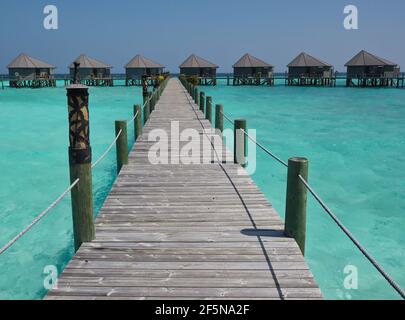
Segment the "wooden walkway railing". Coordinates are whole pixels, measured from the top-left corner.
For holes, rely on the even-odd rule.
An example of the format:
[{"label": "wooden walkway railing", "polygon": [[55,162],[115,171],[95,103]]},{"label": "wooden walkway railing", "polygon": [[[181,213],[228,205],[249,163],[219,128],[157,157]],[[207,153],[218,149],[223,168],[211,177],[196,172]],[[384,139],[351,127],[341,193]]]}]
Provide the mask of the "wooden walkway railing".
[{"label": "wooden walkway railing", "polygon": [[[211,135],[216,142],[210,145],[209,135],[203,130],[211,128],[211,124],[177,79],[171,79],[144,128],[142,136],[138,140],[130,154],[128,164],[124,165],[96,221],[96,240],[82,245],[59,279],[57,287],[49,292],[46,299],[50,300],[67,299],[290,299],[322,299],[322,295],[311,273],[295,240],[284,236],[284,224],[277,213],[243,168],[232,161],[217,161],[215,150],[220,150],[223,146],[220,136]],[[193,164],[184,164],[182,156],[190,160],[189,156],[180,154],[179,162],[171,161],[167,164],[151,164],[160,156],[175,154],[191,141],[174,136],[173,123],[178,123],[180,133],[184,129],[194,129],[200,138],[211,146],[210,154],[200,152],[195,155]],[[155,156],[150,154],[151,148],[155,143],[148,138],[158,129],[167,133],[167,140],[172,140],[168,149]],[[189,146],[201,150],[201,144],[195,138]]]}]

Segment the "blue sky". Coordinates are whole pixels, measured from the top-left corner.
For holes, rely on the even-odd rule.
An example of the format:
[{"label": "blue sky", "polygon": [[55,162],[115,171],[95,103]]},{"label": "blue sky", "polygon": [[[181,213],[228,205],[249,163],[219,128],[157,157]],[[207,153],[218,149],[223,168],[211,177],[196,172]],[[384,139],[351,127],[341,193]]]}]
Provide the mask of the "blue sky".
[{"label": "blue sky", "polygon": [[[28,0],[10,1],[0,0],[0,72],[5,73],[7,64],[21,51],[58,66],[57,73],[67,73],[67,65],[82,52],[115,66],[113,72],[123,72],[123,67],[134,54],[140,53],[167,66],[170,71],[177,72],[179,64],[191,53],[196,53],[221,66],[219,72],[229,72],[233,63],[243,54],[249,52],[276,66],[276,71],[285,71],[287,65],[300,51],[306,51],[334,65],[339,72],[344,70],[343,64],[363,48],[400,64],[405,68],[405,1],[401,0],[285,0],[281,1],[263,0],[206,0],[202,1],[182,0],[117,0],[113,1],[95,0],[46,0]],[[43,29],[43,7],[49,4],[57,5],[59,12],[59,30],[51,31]],[[348,31],[343,28],[343,7],[349,4],[355,4],[359,10],[359,30]]]}]

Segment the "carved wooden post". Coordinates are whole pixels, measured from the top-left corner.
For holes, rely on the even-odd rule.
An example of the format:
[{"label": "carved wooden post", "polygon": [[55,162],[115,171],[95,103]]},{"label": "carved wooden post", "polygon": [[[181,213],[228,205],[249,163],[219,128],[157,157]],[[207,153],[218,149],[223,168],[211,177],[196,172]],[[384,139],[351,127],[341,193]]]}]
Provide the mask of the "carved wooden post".
[{"label": "carved wooden post", "polygon": [[89,96],[87,87],[79,84],[73,84],[67,88],[68,107],[69,117],[69,156],[70,178],[72,184],[79,178],[79,181],[71,192],[72,211],[75,249],[77,251],[84,242],[89,242],[93,240],[95,236],[95,232],[93,215],[92,178],[92,169],[91,169],[92,155],[90,141],[89,110],[88,106]]}]

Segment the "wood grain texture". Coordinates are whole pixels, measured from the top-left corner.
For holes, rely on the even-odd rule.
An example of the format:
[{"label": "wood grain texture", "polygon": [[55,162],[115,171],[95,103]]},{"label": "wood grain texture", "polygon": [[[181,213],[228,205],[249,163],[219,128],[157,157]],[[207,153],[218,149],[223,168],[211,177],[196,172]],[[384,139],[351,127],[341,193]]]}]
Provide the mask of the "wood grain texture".
[{"label": "wood grain texture", "polygon": [[[277,213],[243,168],[233,163],[233,154],[226,149],[219,134],[203,131],[212,129],[210,123],[177,79],[171,79],[168,84],[129,156],[129,163],[123,167],[96,221],[96,240],[83,245],[61,275],[57,289],[49,291],[46,300],[85,300],[212,299],[266,299],[270,300],[289,299],[322,299],[322,295],[294,239],[284,236],[284,224]],[[161,140],[169,141],[169,147],[158,154],[150,154],[151,147],[156,143],[148,137],[157,129],[163,129],[168,135]],[[178,130],[191,129],[201,138],[201,143],[174,136],[172,121],[178,121]],[[173,164],[154,164],[150,162],[166,157],[175,159]],[[187,145],[200,152],[185,154],[177,152]],[[183,163],[192,159],[191,165]]]}]

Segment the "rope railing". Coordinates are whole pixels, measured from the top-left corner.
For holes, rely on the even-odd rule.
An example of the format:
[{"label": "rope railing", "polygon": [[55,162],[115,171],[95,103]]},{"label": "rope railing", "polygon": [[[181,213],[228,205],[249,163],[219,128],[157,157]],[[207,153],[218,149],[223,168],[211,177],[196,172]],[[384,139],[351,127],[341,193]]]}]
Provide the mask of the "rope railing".
[{"label": "rope railing", "polygon": [[220,112],[226,120],[232,124],[233,125],[236,123],[225,114],[222,112]]},{"label": "rope railing", "polygon": [[[64,199],[71,190],[79,183],[80,179],[77,179],[52,203],[42,212],[25,228],[16,236],[0,249],[0,255],[7,251],[11,247],[30,230],[45,216]],[[122,133],[121,129],[113,141],[97,161],[92,164],[92,169],[98,166],[105,158],[111,150],[119,138]]]},{"label": "rope railing", "polygon": [[29,231],[30,230],[46,215],[58,204],[62,201],[71,190],[78,184],[79,180],[78,178],[77,180],[72,183],[59,197],[42,212],[25,228],[16,236],[0,249],[0,255],[4,253]]},{"label": "rope railing", "polygon": [[308,190],[320,205],[346,235],[368,260],[379,272],[387,281],[397,292],[405,300],[405,292],[387,273],[378,263],[366,250],[360,243],[343,224],[333,212],[325,203],[322,199],[314,190],[304,178],[299,174],[299,178]]},{"label": "rope railing", "polygon": [[[139,113],[137,111],[136,114],[129,120],[127,120],[127,123],[131,123],[132,122],[137,118]],[[145,104],[144,104],[142,108],[144,108]]]},{"label": "rope railing", "polygon": [[[21,238],[28,232],[42,219],[55,207],[63,200],[80,181],[80,179],[76,179],[62,194],[43,211],[25,228],[17,235],[6,244],[0,249],[0,256],[9,249]],[[92,169],[96,168],[106,157],[118,140],[122,134],[122,129],[117,134],[112,142],[98,159],[98,160],[94,162],[91,166]],[[140,115],[137,111],[133,118],[125,122],[129,123],[132,122]],[[151,101],[152,97],[149,97],[142,106],[141,110],[145,107],[147,103]]]},{"label": "rope railing", "polygon": [[273,153],[265,147],[260,143],[251,137],[244,129],[240,129],[249,139],[261,149],[275,160],[284,166],[288,168],[288,164],[279,157]]},{"label": "rope railing", "polygon": [[[246,136],[250,140],[266,153],[270,156],[275,160],[281,164],[286,167],[288,167],[288,164],[279,157],[273,153],[256,140],[249,135],[244,129],[240,129]],[[232,124],[234,125],[234,121],[229,118],[225,113],[221,112],[220,112],[226,120],[227,120]]]},{"label": "rope railing", "polygon": [[[405,292],[379,264],[367,251],[360,243],[352,234],[343,224],[333,212],[325,203],[304,178],[301,174],[298,177],[305,187],[311,194],[319,204],[324,210],[360,251],[365,257],[376,269],[384,278],[397,293],[405,300]],[[288,169],[288,164],[279,157],[269,150],[256,140],[251,137],[244,129],[240,129],[243,133],[243,134],[267,154],[279,163]],[[230,122],[230,123],[234,124],[235,122],[222,112],[221,113],[224,118]]]},{"label": "rope railing", "polygon": [[92,169],[96,167],[101,163],[111,150],[119,138],[122,133],[122,130],[120,130],[113,141],[112,142],[102,155],[100,157],[97,161],[92,164]]}]

